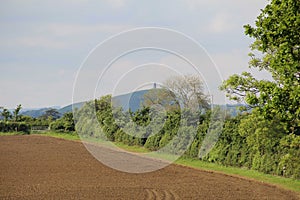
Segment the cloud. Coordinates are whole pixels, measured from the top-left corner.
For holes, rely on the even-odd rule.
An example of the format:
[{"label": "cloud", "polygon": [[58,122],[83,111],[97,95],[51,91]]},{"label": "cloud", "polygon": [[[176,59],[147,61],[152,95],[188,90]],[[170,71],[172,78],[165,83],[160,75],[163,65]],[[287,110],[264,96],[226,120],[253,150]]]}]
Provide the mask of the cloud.
[{"label": "cloud", "polygon": [[[251,8],[259,6],[260,8],[262,4],[262,2],[261,0],[244,1],[234,0],[229,0],[225,1],[221,0],[186,0],[184,1],[191,10],[196,10],[200,9],[204,7],[208,8],[215,7],[213,8],[228,9],[232,9],[243,8],[243,9],[247,7],[250,11],[251,9]],[[264,2],[263,4],[265,4],[268,2]]]},{"label": "cloud", "polygon": [[237,33],[237,30],[243,30],[243,25],[248,23],[252,24],[255,20],[261,9],[263,9],[267,2],[263,2],[260,0],[247,1],[229,0],[225,1],[219,0],[186,0],[185,2],[186,6],[192,13],[197,12],[197,20],[193,21],[203,25],[199,26],[198,30],[202,33],[206,31],[206,33],[211,34],[225,34]]},{"label": "cloud", "polygon": [[59,49],[66,48],[66,46],[67,46],[65,42],[51,39],[44,36],[39,36],[35,37],[25,37],[16,39],[13,43],[15,43],[15,45],[26,47],[37,47],[48,48]]},{"label": "cloud", "polygon": [[224,79],[227,79],[230,75],[235,74],[240,74],[244,71],[247,71],[252,73],[256,78],[261,79],[272,80],[271,74],[265,71],[259,71],[258,69],[254,68],[249,68],[248,66],[249,58],[247,53],[250,51],[247,49],[235,49],[230,51],[211,55],[214,61],[218,67]]},{"label": "cloud", "polygon": [[62,67],[63,66],[56,67],[52,65],[42,64],[38,66],[34,66],[26,63],[21,66],[19,65],[11,64],[6,67],[1,66],[0,81],[1,88],[0,93],[0,105],[10,108],[12,108],[16,105],[21,103],[25,107],[45,107],[55,105],[66,105],[70,103],[72,98],[72,91],[75,74],[75,70]]},{"label": "cloud", "polygon": [[187,5],[190,10],[196,10],[200,8],[203,8],[203,6],[207,6],[209,5],[211,6],[216,4],[218,2],[214,0],[206,1],[208,0],[185,0],[186,5]]},{"label": "cloud", "polygon": [[45,26],[41,27],[39,31],[42,33],[47,33],[54,36],[64,37],[67,36],[81,36],[99,33],[103,34],[104,33],[117,33],[121,31],[129,29],[130,26],[122,24],[88,24],[90,25],[83,24],[79,24],[53,23]]},{"label": "cloud", "polygon": [[9,35],[9,33],[0,37],[0,42],[2,47],[32,48],[55,49],[70,49],[80,45],[86,45],[90,39],[95,38],[93,39],[100,38],[94,44],[95,45],[102,39],[109,36],[120,32],[124,30],[127,30],[131,27],[127,25],[115,24],[91,24],[87,25],[85,24],[63,23],[51,23],[49,24],[45,24],[36,28],[32,28],[30,33],[28,33],[21,35]]},{"label": "cloud", "polygon": [[227,13],[217,13],[212,19],[209,23],[207,31],[211,33],[224,33],[232,31],[235,29],[239,28],[235,22],[232,16]]},{"label": "cloud", "polygon": [[124,6],[125,4],[125,0],[104,0],[113,7],[116,8],[120,8]]},{"label": "cloud", "polygon": [[58,76],[63,77],[64,76],[66,72],[65,69],[59,69],[58,74]]}]

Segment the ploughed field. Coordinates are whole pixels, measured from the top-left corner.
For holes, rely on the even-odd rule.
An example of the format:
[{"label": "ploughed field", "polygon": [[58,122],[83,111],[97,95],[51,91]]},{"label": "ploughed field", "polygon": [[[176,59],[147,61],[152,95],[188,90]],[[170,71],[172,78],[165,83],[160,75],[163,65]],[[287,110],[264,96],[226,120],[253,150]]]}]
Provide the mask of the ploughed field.
[{"label": "ploughed field", "polygon": [[242,178],[234,177],[217,173],[203,171],[177,165],[171,165],[160,170],[148,173],[138,174],[134,174],[122,172],[112,169],[102,164],[97,160],[87,151],[82,143],[49,137],[34,135],[28,136],[0,136],[0,199],[150,199],[265,199],[298,199],[295,193],[270,185]]}]

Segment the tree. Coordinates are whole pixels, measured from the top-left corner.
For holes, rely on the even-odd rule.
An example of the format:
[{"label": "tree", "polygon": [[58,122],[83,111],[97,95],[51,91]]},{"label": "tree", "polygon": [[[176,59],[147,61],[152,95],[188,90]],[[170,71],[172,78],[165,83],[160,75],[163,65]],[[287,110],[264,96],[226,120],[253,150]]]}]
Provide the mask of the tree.
[{"label": "tree", "polygon": [[[287,122],[290,128],[290,132],[296,133],[297,129],[299,130],[300,120],[299,122],[300,114],[300,51],[300,0],[272,0],[262,11],[257,18],[255,27],[248,25],[244,26],[245,30],[245,34],[255,39],[254,43],[251,45],[251,49],[249,67],[252,67],[268,71],[272,76],[274,80],[257,80],[251,73],[245,72],[240,75],[234,75],[222,83],[220,89],[226,91],[230,99],[239,101],[243,100],[249,107],[256,107],[264,118],[271,119],[279,117],[283,122]],[[259,57],[253,53],[257,50],[263,56]]]},{"label": "tree", "polygon": [[50,118],[54,120],[58,119],[61,115],[60,114],[57,110],[58,109],[51,108],[45,111],[45,112],[41,117],[44,119],[48,119]]},{"label": "tree", "polygon": [[113,141],[115,140],[115,134],[119,128],[115,122],[114,116],[113,115],[112,100],[112,96],[110,95],[105,95],[107,96],[102,96],[99,100],[95,99],[95,104],[94,104],[96,111],[97,115],[97,119],[104,133],[108,140]]},{"label": "tree", "polygon": [[145,94],[144,97],[146,106],[153,104],[159,104],[167,108],[165,109],[171,108],[175,109],[181,106],[185,108],[196,108],[198,111],[198,108],[207,109],[209,108],[209,102],[208,95],[204,94],[203,83],[200,77],[196,75],[186,75],[182,76],[177,76],[169,78],[164,84],[163,88],[154,89]]},{"label": "tree", "polygon": [[275,118],[272,120],[267,120],[262,116],[254,110],[252,113],[246,116],[241,119],[238,129],[240,135],[245,138],[246,142],[251,153],[251,155],[248,155],[249,162],[251,160],[252,165],[251,168],[257,170],[261,171],[265,173],[275,173],[278,168],[278,162],[281,158],[279,150],[280,146],[280,141],[283,137],[285,133],[286,124]]},{"label": "tree", "polygon": [[144,96],[143,106],[147,107],[151,106],[156,105],[162,106],[164,108],[168,111],[179,110],[180,108],[180,106],[178,101],[176,98],[175,94],[171,91],[165,88],[154,88],[145,93]]},{"label": "tree", "polygon": [[66,131],[75,131],[75,126],[73,114],[72,112],[68,112],[64,114],[62,118],[63,122],[64,122],[64,126]]},{"label": "tree", "polygon": [[75,125],[73,117],[73,113],[72,112],[68,112],[64,114],[62,118],[58,119],[50,124],[50,129],[53,130],[58,130],[71,131],[75,131]]},{"label": "tree", "polygon": [[13,118],[15,122],[17,122],[19,118],[19,115],[20,111],[22,108],[21,104],[17,105],[17,106],[13,112]]},{"label": "tree", "polygon": [[3,109],[1,113],[1,115],[4,119],[4,121],[8,121],[11,117],[12,119],[12,116],[9,110],[5,108],[1,108]]}]

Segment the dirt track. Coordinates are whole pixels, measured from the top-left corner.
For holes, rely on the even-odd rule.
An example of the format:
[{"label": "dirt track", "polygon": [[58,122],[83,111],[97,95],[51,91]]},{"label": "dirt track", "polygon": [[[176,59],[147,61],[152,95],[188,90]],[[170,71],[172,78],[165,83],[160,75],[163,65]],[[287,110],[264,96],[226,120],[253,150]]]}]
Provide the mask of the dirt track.
[{"label": "dirt track", "polygon": [[216,173],[212,173],[175,165],[171,165],[161,170],[149,173],[141,174],[132,174],[120,172],[107,167],[92,157],[81,143],[41,136],[32,135],[30,136],[0,136],[0,199],[150,199],[264,199],[298,199],[295,193],[272,186],[253,181],[224,175]]}]

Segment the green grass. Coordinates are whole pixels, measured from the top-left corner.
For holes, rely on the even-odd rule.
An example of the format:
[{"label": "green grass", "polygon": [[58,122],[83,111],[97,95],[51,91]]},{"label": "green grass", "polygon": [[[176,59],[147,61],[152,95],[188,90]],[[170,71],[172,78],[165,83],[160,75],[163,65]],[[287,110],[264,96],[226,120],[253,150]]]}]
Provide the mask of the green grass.
[{"label": "green grass", "polygon": [[[213,171],[229,175],[243,177],[274,185],[290,190],[300,193],[300,180],[296,180],[291,178],[287,178],[265,174],[257,171],[234,167],[228,167],[220,165],[213,163],[204,162],[196,159],[186,158],[182,157],[175,162],[175,164],[192,167],[193,168],[205,170],[209,171]],[[59,138],[70,140],[80,140],[80,137],[75,133],[68,133],[46,132],[35,132],[32,134],[37,134],[47,136]],[[121,143],[113,143],[118,147],[127,151],[139,153],[145,153],[151,152],[143,147],[137,146],[131,146]],[[18,133],[0,133],[0,135],[14,135]],[[100,142],[100,143],[110,146],[112,145],[108,142]],[[99,142],[99,140],[91,139],[91,142]]]},{"label": "green grass", "polygon": [[150,152],[149,150],[143,147],[137,146],[129,146],[125,144],[121,143],[114,143],[116,146],[120,148],[130,152],[141,153],[146,153]]},{"label": "green grass", "polygon": [[[182,157],[174,162],[176,164],[181,165],[203,170],[219,172],[224,174],[236,176],[243,177],[274,185],[290,190],[300,193],[300,180],[299,180],[266,174],[253,170],[235,167],[229,167],[220,165],[213,163],[206,162],[195,159]],[[120,143],[115,144],[121,148],[125,150],[140,153],[146,153],[150,151],[142,147],[136,146],[130,146]],[[167,160],[171,160],[175,157],[167,155],[160,155],[154,154],[153,157],[164,158]]]},{"label": "green grass", "polygon": [[39,135],[48,136],[52,137],[65,139],[68,140],[80,140],[80,137],[74,132],[67,133],[63,132],[51,132],[53,131],[41,132],[36,131],[30,134],[35,135]]},{"label": "green grass", "polygon": [[21,132],[0,132],[0,136],[16,135],[29,135],[27,133]]},{"label": "green grass", "polygon": [[181,165],[187,166],[195,168],[200,169],[211,171],[215,171],[223,173],[229,175],[244,177],[262,182],[271,184],[300,193],[300,180],[299,180],[277,176],[266,174],[253,170],[246,169],[234,167],[228,167],[212,163],[204,162],[199,160],[187,158],[180,158],[174,163]]}]

